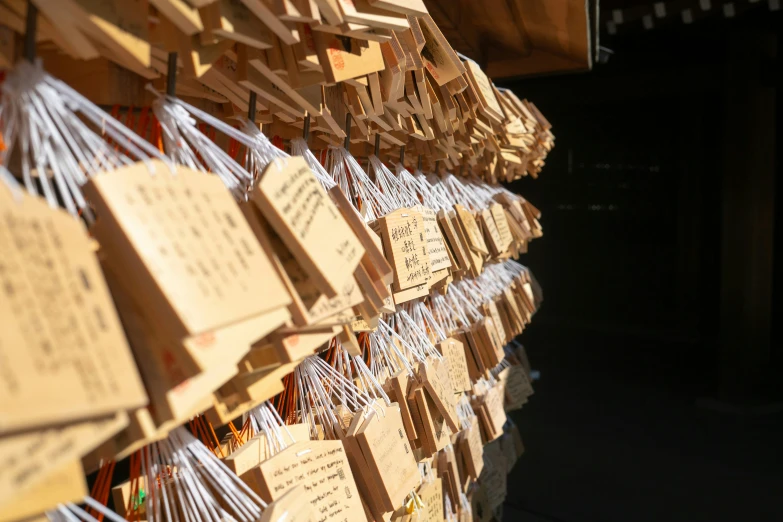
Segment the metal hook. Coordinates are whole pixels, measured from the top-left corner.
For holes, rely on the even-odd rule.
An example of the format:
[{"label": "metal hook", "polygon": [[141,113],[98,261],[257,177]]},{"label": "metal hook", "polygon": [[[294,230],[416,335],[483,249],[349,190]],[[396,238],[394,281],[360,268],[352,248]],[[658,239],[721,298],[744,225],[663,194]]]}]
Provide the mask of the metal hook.
[{"label": "metal hook", "polygon": [[399,160],[400,164],[404,167],[405,149],[406,149],[405,145],[402,145],[400,149],[400,155]]},{"label": "metal hook", "polygon": [[167,95],[172,96],[172,97],[176,96],[176,85],[177,63],[177,52],[170,52],[168,56],[167,81]]},{"label": "metal hook", "polygon": [[248,111],[248,118],[251,122],[255,123],[257,100],[257,93],[251,90],[249,94]]},{"label": "metal hook", "polygon": [[350,145],[351,129],[351,114],[346,112],[345,125],[345,132],[346,136],[344,140],[344,148],[348,150]]},{"label": "metal hook", "polygon": [[305,142],[309,141],[310,127],[311,117],[309,112],[307,112],[304,119],[303,130],[303,138]]},{"label": "metal hook", "polygon": [[380,148],[380,135],[378,132],[375,137],[374,151],[374,155],[379,158]]},{"label": "metal hook", "polygon": [[421,172],[422,171],[422,167],[423,155],[420,154],[418,155],[417,170]]},{"label": "metal hook", "polygon": [[36,48],[37,17],[38,11],[37,6],[30,0],[28,0],[27,5],[25,37],[24,42],[24,52],[26,60],[31,63],[35,62]]}]

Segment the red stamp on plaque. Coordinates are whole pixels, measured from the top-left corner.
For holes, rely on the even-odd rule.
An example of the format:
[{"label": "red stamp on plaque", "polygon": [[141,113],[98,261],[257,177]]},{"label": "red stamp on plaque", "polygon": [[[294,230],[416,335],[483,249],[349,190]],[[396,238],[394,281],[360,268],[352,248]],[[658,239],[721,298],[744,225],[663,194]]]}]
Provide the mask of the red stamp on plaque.
[{"label": "red stamp on plaque", "polygon": [[342,54],[342,52],[339,48],[339,42],[334,38],[330,43],[328,49],[328,53],[334,69],[342,71],[345,67],[345,63]]}]

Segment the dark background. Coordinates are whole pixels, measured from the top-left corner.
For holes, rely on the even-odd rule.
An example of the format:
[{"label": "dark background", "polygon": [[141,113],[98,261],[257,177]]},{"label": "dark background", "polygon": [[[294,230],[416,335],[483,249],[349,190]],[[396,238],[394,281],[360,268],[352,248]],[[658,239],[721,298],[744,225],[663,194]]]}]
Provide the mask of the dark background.
[{"label": "dark background", "polygon": [[[533,241],[522,262],[532,269],[544,289],[545,304],[521,338],[540,377],[530,402],[514,415],[527,450],[510,475],[505,520],[584,522],[665,521],[783,521],[783,350],[779,329],[781,282],[774,261],[780,257],[781,229],[777,200],[781,110],[775,97],[781,84],[781,14],[770,12],[765,2],[736,1],[737,16],[726,19],[714,0],[712,13],[698,13],[692,24],[684,24],[676,12],[646,31],[640,21],[618,26],[615,36],[601,32],[601,45],[614,51],[607,63],[597,63],[590,73],[499,82],[534,102],[552,123],[557,142],[539,179],[523,179],[511,186],[543,211],[544,238]],[[602,1],[602,29],[612,10],[630,2]]]}]

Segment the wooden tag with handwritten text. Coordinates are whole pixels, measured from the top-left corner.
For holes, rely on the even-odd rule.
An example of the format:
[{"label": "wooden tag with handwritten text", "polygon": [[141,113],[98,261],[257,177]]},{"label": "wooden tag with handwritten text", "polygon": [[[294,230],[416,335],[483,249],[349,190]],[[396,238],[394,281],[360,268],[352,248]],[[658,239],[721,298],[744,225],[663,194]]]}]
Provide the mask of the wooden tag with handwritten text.
[{"label": "wooden tag with handwritten text", "polygon": [[426,244],[424,220],[421,214],[415,210],[402,208],[388,214],[378,220],[385,251],[387,256],[390,260],[395,273],[393,288],[397,292],[427,283],[430,277],[431,271]]},{"label": "wooden tag with handwritten text", "polygon": [[268,221],[320,290],[328,297],[334,297],[341,292],[345,281],[351,276],[364,253],[364,248],[302,157],[277,158],[265,169],[252,196],[253,200],[259,207]]}]

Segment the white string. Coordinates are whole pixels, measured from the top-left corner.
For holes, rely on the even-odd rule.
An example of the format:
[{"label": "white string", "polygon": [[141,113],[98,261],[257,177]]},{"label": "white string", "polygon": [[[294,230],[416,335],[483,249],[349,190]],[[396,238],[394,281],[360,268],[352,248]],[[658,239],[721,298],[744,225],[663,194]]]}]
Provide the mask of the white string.
[{"label": "white string", "polygon": [[[90,222],[93,217],[80,189],[92,176],[132,164],[136,160],[144,161],[152,173],[153,169],[150,157],[168,162],[157,149],[62,82],[47,75],[37,63],[20,62],[3,83],[0,110],[1,131],[7,144],[6,151],[0,151],[0,163],[7,164],[12,155],[18,156],[24,186],[31,195],[37,196],[39,190],[33,174],[34,168],[44,198],[51,207],[56,208],[61,205],[74,216],[83,215]],[[98,129],[115,142],[111,145],[93,129]]]},{"label": "white string", "polygon": [[328,156],[329,170],[333,179],[368,223],[373,221],[399,208],[384,193],[379,190],[349,151],[342,147],[334,147],[330,146]]},{"label": "white string", "polygon": [[381,161],[376,155],[370,155],[369,160],[370,166],[375,178],[375,183],[378,188],[388,199],[394,206],[395,210],[401,208],[411,208],[420,203],[416,195],[405,186]]},{"label": "white string", "polygon": [[337,185],[334,180],[324,168],[309,148],[307,142],[302,138],[296,138],[291,141],[291,147],[292,155],[295,155],[304,157],[307,163],[325,190],[328,191],[332,188]]}]

